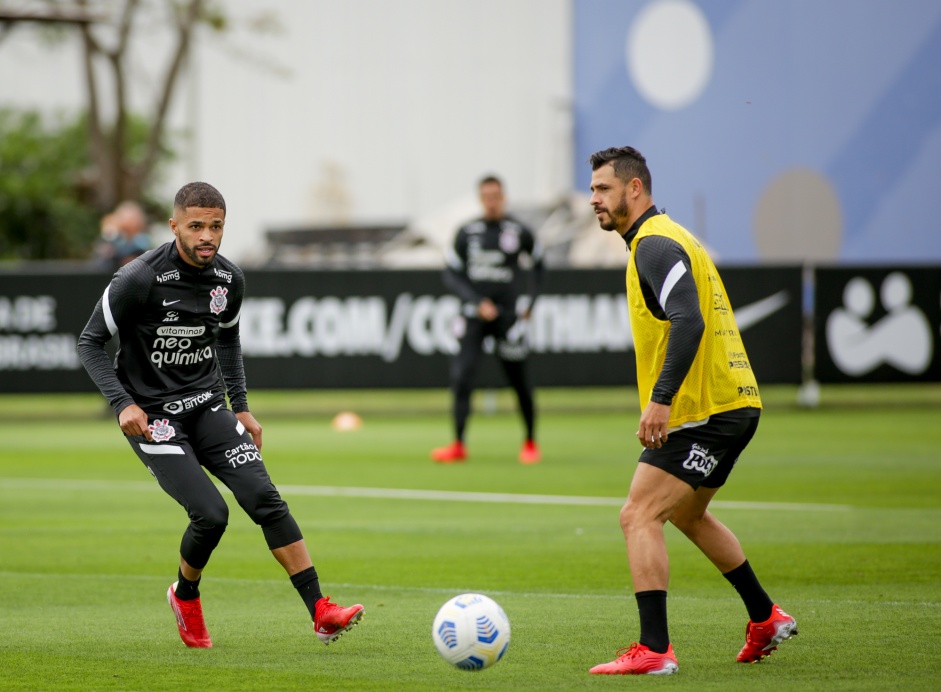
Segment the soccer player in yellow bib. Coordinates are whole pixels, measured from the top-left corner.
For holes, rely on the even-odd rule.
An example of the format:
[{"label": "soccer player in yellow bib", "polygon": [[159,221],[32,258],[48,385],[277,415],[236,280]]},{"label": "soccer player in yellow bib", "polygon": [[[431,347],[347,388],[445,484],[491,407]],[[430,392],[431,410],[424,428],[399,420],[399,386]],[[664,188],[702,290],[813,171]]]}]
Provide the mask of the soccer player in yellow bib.
[{"label": "soccer player in yellow bib", "polygon": [[651,176],[644,157],[633,147],[610,148],[592,155],[591,203],[602,229],[622,234],[628,249],[627,297],[636,356],[641,414],[636,435],[643,449],[620,517],[640,619],[640,640],[619,652],[616,660],[592,667],[592,674],[672,674],[679,668],[668,633],[666,601],[669,569],[663,526],[669,520],[699,548],[737,590],[747,609],[746,643],[737,656],[739,662],[758,662],[797,632],[796,621],[773,602],[758,581],[736,536],[708,511],[708,505],[723,484],[757,429],[761,408],[760,394],[723,283],[706,249],[693,235],[656,208],[652,199]]}]

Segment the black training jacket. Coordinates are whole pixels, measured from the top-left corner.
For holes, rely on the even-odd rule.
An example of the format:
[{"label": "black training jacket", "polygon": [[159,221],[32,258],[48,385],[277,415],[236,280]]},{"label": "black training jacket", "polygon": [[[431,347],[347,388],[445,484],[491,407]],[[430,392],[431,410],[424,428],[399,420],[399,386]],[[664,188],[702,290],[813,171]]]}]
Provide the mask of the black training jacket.
[{"label": "black training jacket", "polygon": [[[139,257],[117,271],[96,306],[78,341],[77,350],[81,362],[117,414],[133,402],[150,414],[183,414],[205,404],[226,389],[233,412],[247,411],[246,387],[238,329],[238,322],[245,284],[243,273],[236,265],[219,255],[206,268],[196,268],[183,261],[177,250],[175,242],[171,241]],[[104,347],[114,335],[120,340],[113,366]]]},{"label": "black training jacket", "polygon": [[[447,254],[444,281],[464,302],[463,312],[467,315],[476,315],[477,305],[484,298],[489,298],[499,306],[515,309],[516,298],[522,293],[529,296],[529,308],[534,303],[544,279],[543,249],[530,230],[512,218],[506,217],[500,220],[479,219],[460,227],[452,247]],[[522,289],[522,268],[519,261],[521,254],[529,255],[532,265],[532,273],[529,290]]]}]

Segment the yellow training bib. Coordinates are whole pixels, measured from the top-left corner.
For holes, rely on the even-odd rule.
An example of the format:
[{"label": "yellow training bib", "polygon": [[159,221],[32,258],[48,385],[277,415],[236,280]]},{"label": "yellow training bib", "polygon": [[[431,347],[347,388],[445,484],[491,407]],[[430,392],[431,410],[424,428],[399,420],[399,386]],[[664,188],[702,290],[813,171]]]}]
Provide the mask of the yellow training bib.
[{"label": "yellow training bib", "polygon": [[683,247],[690,259],[692,276],[696,284],[705,330],[694,360],[687,375],[673,400],[669,426],[675,427],[688,422],[702,420],[713,414],[745,407],[762,408],[756,380],[747,355],[722,281],[709,255],[695,237],[664,214],[653,216],[643,223],[632,243],[626,278],[628,305],[636,355],[638,388],[641,410],[645,410],[664,362],[671,322],[656,318],[647,308],[641,289],[635,262],[637,243],[646,236],[657,235],[672,239]]}]

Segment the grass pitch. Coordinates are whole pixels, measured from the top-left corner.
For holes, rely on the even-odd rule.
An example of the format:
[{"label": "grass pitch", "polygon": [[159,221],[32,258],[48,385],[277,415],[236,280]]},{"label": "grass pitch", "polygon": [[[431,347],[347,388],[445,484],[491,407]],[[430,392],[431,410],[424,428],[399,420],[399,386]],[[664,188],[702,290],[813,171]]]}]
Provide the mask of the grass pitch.
[{"label": "grass pitch", "polygon": [[[735,664],[747,616],[734,591],[695,548],[668,526],[671,559],[670,628],[681,671],[669,678],[588,676],[587,669],[637,638],[638,626],[617,512],[641,448],[632,437],[637,416],[633,393],[621,390],[539,391],[542,464],[529,467],[516,463],[521,428],[507,394],[477,396],[478,408],[492,408],[497,415],[475,414],[467,437],[472,459],[465,465],[437,466],[428,461],[429,448],[450,441],[446,392],[255,393],[250,400],[264,428],[264,459],[305,533],[326,592],[343,605],[359,601],[367,607],[363,624],[327,648],[315,640],[302,603],[266,548],[260,531],[233,505],[229,528],[203,577],[203,604],[215,647],[191,651],[180,642],[164,593],[175,577],[179,540],[187,519],[179,507],[162,493],[128,447],[96,396],[0,396],[0,689],[157,689],[556,690],[642,687],[707,690],[798,689],[937,689],[941,667],[941,424],[941,389],[880,387],[824,389],[824,406],[814,411],[794,408],[794,390],[764,388],[767,408],[758,433],[718,500],[715,513],[736,532],[771,597],[798,618],[801,634],[760,665]],[[505,608],[513,626],[512,641],[504,661],[478,674],[455,670],[440,660],[430,640],[431,619],[447,597],[466,591],[487,592]],[[362,430],[339,434],[328,425],[333,412],[353,408],[365,418]],[[596,498],[583,504],[509,501],[512,494]],[[491,502],[448,499],[434,491],[489,493]]]}]

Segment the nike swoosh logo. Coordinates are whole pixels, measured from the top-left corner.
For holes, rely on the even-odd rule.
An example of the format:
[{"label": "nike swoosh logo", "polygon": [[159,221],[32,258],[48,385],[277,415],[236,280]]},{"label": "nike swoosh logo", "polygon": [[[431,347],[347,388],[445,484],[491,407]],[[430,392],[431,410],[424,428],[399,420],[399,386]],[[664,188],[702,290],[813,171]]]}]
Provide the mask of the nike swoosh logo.
[{"label": "nike swoosh logo", "polygon": [[[733,307],[737,325],[742,332],[767,318],[789,303],[789,295],[785,289],[777,293],[755,302],[742,307]],[[630,351],[634,349],[633,337],[626,350]]]},{"label": "nike swoosh logo", "polygon": [[760,322],[784,307],[789,301],[788,291],[782,290],[777,293],[756,302],[740,308],[733,308],[736,319],[740,330],[742,331]]},{"label": "nike swoosh logo", "polygon": [[211,408],[212,411],[218,411],[223,405],[222,404],[212,407]]},{"label": "nike swoosh logo", "polygon": [[163,300],[163,306],[167,306],[180,302],[180,299],[171,301]]}]

